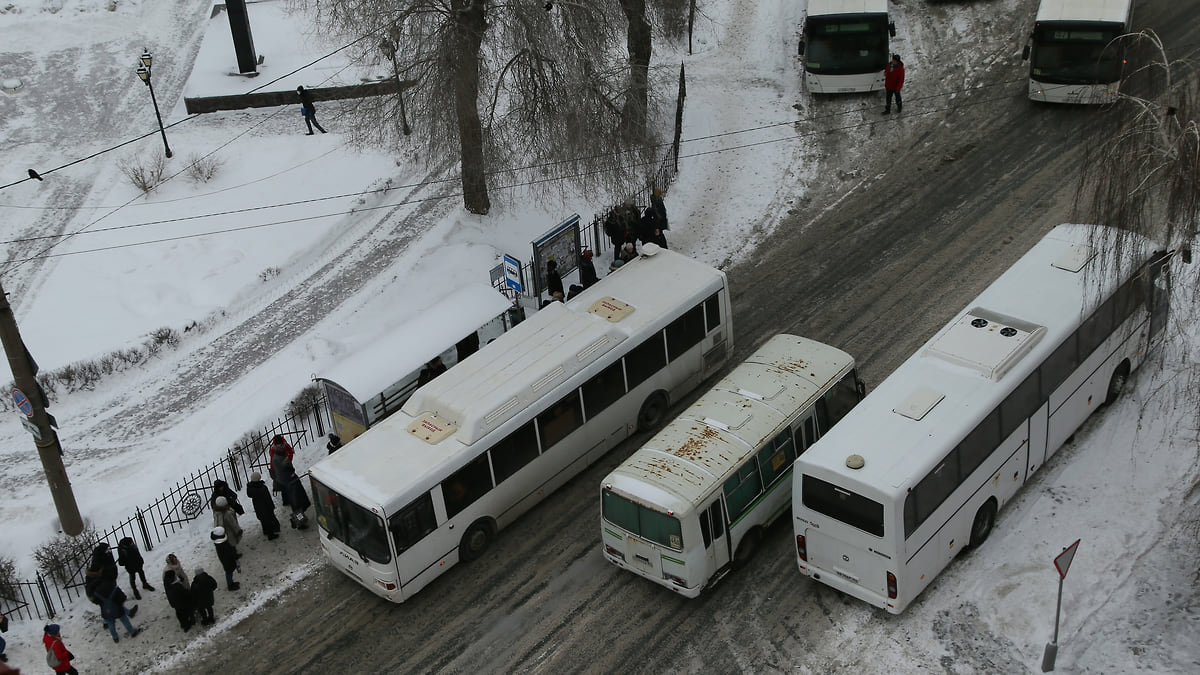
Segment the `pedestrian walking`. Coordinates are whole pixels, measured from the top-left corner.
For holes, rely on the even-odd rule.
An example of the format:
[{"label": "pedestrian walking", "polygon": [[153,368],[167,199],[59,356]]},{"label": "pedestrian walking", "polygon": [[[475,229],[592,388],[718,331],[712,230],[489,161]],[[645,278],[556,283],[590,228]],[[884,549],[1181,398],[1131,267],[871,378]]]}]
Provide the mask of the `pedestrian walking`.
[{"label": "pedestrian walking", "polygon": [[243,532],[238,521],[237,515],[230,505],[227,499],[223,496],[217,498],[213,506],[213,517],[214,527],[223,527],[230,543],[235,549],[240,542]]},{"label": "pedestrian walking", "polygon": [[47,651],[47,664],[57,673],[64,673],[70,675],[78,675],[78,671],[70,663],[76,656],[66,648],[61,635],[61,627],[57,624],[46,624],[44,630],[43,643]]},{"label": "pedestrian walking", "polygon": [[101,599],[101,616],[114,641],[119,643],[119,638],[116,627],[118,619],[126,629],[129,637],[134,637],[140,633],[140,628],[134,627],[129,619],[136,614],[137,608],[136,604],[132,609],[127,609],[124,604],[127,597],[115,582],[107,582],[97,589],[97,594]]},{"label": "pedestrian walking", "polygon": [[130,583],[135,599],[142,599],[137,584],[137,578],[140,574],[142,588],[151,591],[156,589],[147,582],[144,570],[144,559],[132,537],[125,537],[118,541],[118,554],[117,561],[120,566],[124,567],[128,574]]},{"label": "pedestrian walking", "polygon": [[313,129],[314,125],[323,135],[327,131],[316,121],[316,111],[310,94],[303,86],[299,86],[297,90],[302,106],[302,114],[308,130],[306,135],[314,135]]},{"label": "pedestrian walking", "polygon": [[260,522],[264,533],[270,541],[278,538],[280,530],[280,524],[275,514],[275,505],[269,489],[262,480],[260,472],[253,472],[247,485],[246,490],[247,495],[251,500],[255,515]]},{"label": "pedestrian walking", "polygon": [[173,552],[166,557],[166,563],[164,569],[164,576],[167,571],[172,571],[181,582],[185,588],[190,587],[190,582],[188,576],[183,567],[180,561]]},{"label": "pedestrian walking", "polygon": [[162,580],[169,605],[173,608],[182,630],[187,633],[195,623],[195,607],[193,601],[192,591],[171,568],[164,571]]},{"label": "pedestrian walking", "polygon": [[[6,646],[6,640],[0,635],[0,662],[7,662],[8,658],[5,652]],[[6,615],[0,613],[0,634],[5,633],[8,631],[8,620]]]},{"label": "pedestrian walking", "polygon": [[215,602],[214,592],[217,588],[217,583],[213,577],[207,574],[203,568],[198,567],[194,570],[195,574],[191,588],[193,603],[199,613],[201,625],[210,625],[216,622],[213,609]]},{"label": "pedestrian walking", "polygon": [[238,494],[229,486],[227,482],[221,479],[216,479],[213,484],[213,491],[210,497],[209,502],[210,508],[214,505],[218,497],[225,497],[227,502],[238,516],[244,515],[245,511],[239,500]]},{"label": "pedestrian walking", "polygon": [[897,113],[902,112],[902,102],[901,91],[905,78],[904,66],[898,53],[893,55],[892,59],[885,67],[885,79],[886,101],[883,114],[890,114],[893,96],[895,100]]},{"label": "pedestrian walking", "polygon": [[669,230],[669,223],[663,197],[663,192],[661,188],[656,188],[652,191],[651,200],[651,207],[655,212],[657,220],[660,230]]},{"label": "pedestrian walking", "polygon": [[237,591],[241,585],[233,580],[233,571],[240,572],[239,555],[234,547],[228,542],[224,528],[216,527],[210,532],[210,538],[213,544],[224,571],[228,590]]}]

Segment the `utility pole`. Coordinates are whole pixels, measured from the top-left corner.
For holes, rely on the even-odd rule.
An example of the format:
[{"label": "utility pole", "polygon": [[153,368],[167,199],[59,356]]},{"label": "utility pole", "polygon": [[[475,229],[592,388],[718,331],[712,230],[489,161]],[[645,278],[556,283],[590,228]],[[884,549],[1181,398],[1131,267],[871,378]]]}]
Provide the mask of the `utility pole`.
[{"label": "utility pole", "polygon": [[21,421],[33,435],[57,511],[63,532],[71,536],[76,536],[83,532],[82,519],[62,459],[62,450],[54,427],[56,423],[53,418],[45,409],[47,403],[43,392],[35,379],[37,368],[20,335],[13,311],[2,286],[0,286],[0,336],[14,379],[13,400],[22,416]]}]

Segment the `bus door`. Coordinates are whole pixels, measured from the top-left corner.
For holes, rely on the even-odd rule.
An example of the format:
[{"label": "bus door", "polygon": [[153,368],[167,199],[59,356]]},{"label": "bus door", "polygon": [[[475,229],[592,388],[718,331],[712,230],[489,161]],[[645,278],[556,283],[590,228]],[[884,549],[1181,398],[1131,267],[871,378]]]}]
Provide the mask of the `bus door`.
[{"label": "bus door", "polygon": [[731,544],[722,500],[719,492],[716,499],[707,507],[700,511],[700,522],[705,546],[707,578],[712,578],[728,566],[731,559]]},{"label": "bus door", "polygon": [[1170,295],[1169,270],[1166,263],[1171,259],[1166,252],[1159,252],[1155,260],[1150,263],[1149,271],[1150,283],[1150,339],[1154,340],[1166,325],[1169,313]]}]

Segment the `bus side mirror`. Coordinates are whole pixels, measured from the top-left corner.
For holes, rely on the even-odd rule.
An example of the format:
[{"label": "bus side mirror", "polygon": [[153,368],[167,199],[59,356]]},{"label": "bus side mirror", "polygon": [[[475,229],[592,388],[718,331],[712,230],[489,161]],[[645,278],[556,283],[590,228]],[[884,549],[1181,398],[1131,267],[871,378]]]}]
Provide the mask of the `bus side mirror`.
[{"label": "bus side mirror", "polygon": [[894,38],[896,34],[896,30],[894,22],[889,22],[888,27],[889,35]]},{"label": "bus side mirror", "polygon": [[1030,55],[1031,49],[1030,45],[1026,44],[1023,49],[1022,54],[1022,60],[1028,60]]},{"label": "bus side mirror", "polygon": [[856,390],[860,397],[861,398],[865,398],[867,391],[865,383],[861,380],[856,380],[855,386]]},{"label": "bus side mirror", "polygon": [[805,41],[801,38],[798,43],[798,55],[803,56],[805,52]]}]

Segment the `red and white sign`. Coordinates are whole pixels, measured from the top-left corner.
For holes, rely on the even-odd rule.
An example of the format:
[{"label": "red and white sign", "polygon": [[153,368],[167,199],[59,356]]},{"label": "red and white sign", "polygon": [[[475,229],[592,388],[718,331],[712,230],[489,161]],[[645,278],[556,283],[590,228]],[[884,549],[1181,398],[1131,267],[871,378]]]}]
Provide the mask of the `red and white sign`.
[{"label": "red and white sign", "polygon": [[1054,560],[1054,564],[1061,578],[1065,579],[1080,542],[1078,538],[1077,540],[1065,549]]}]

